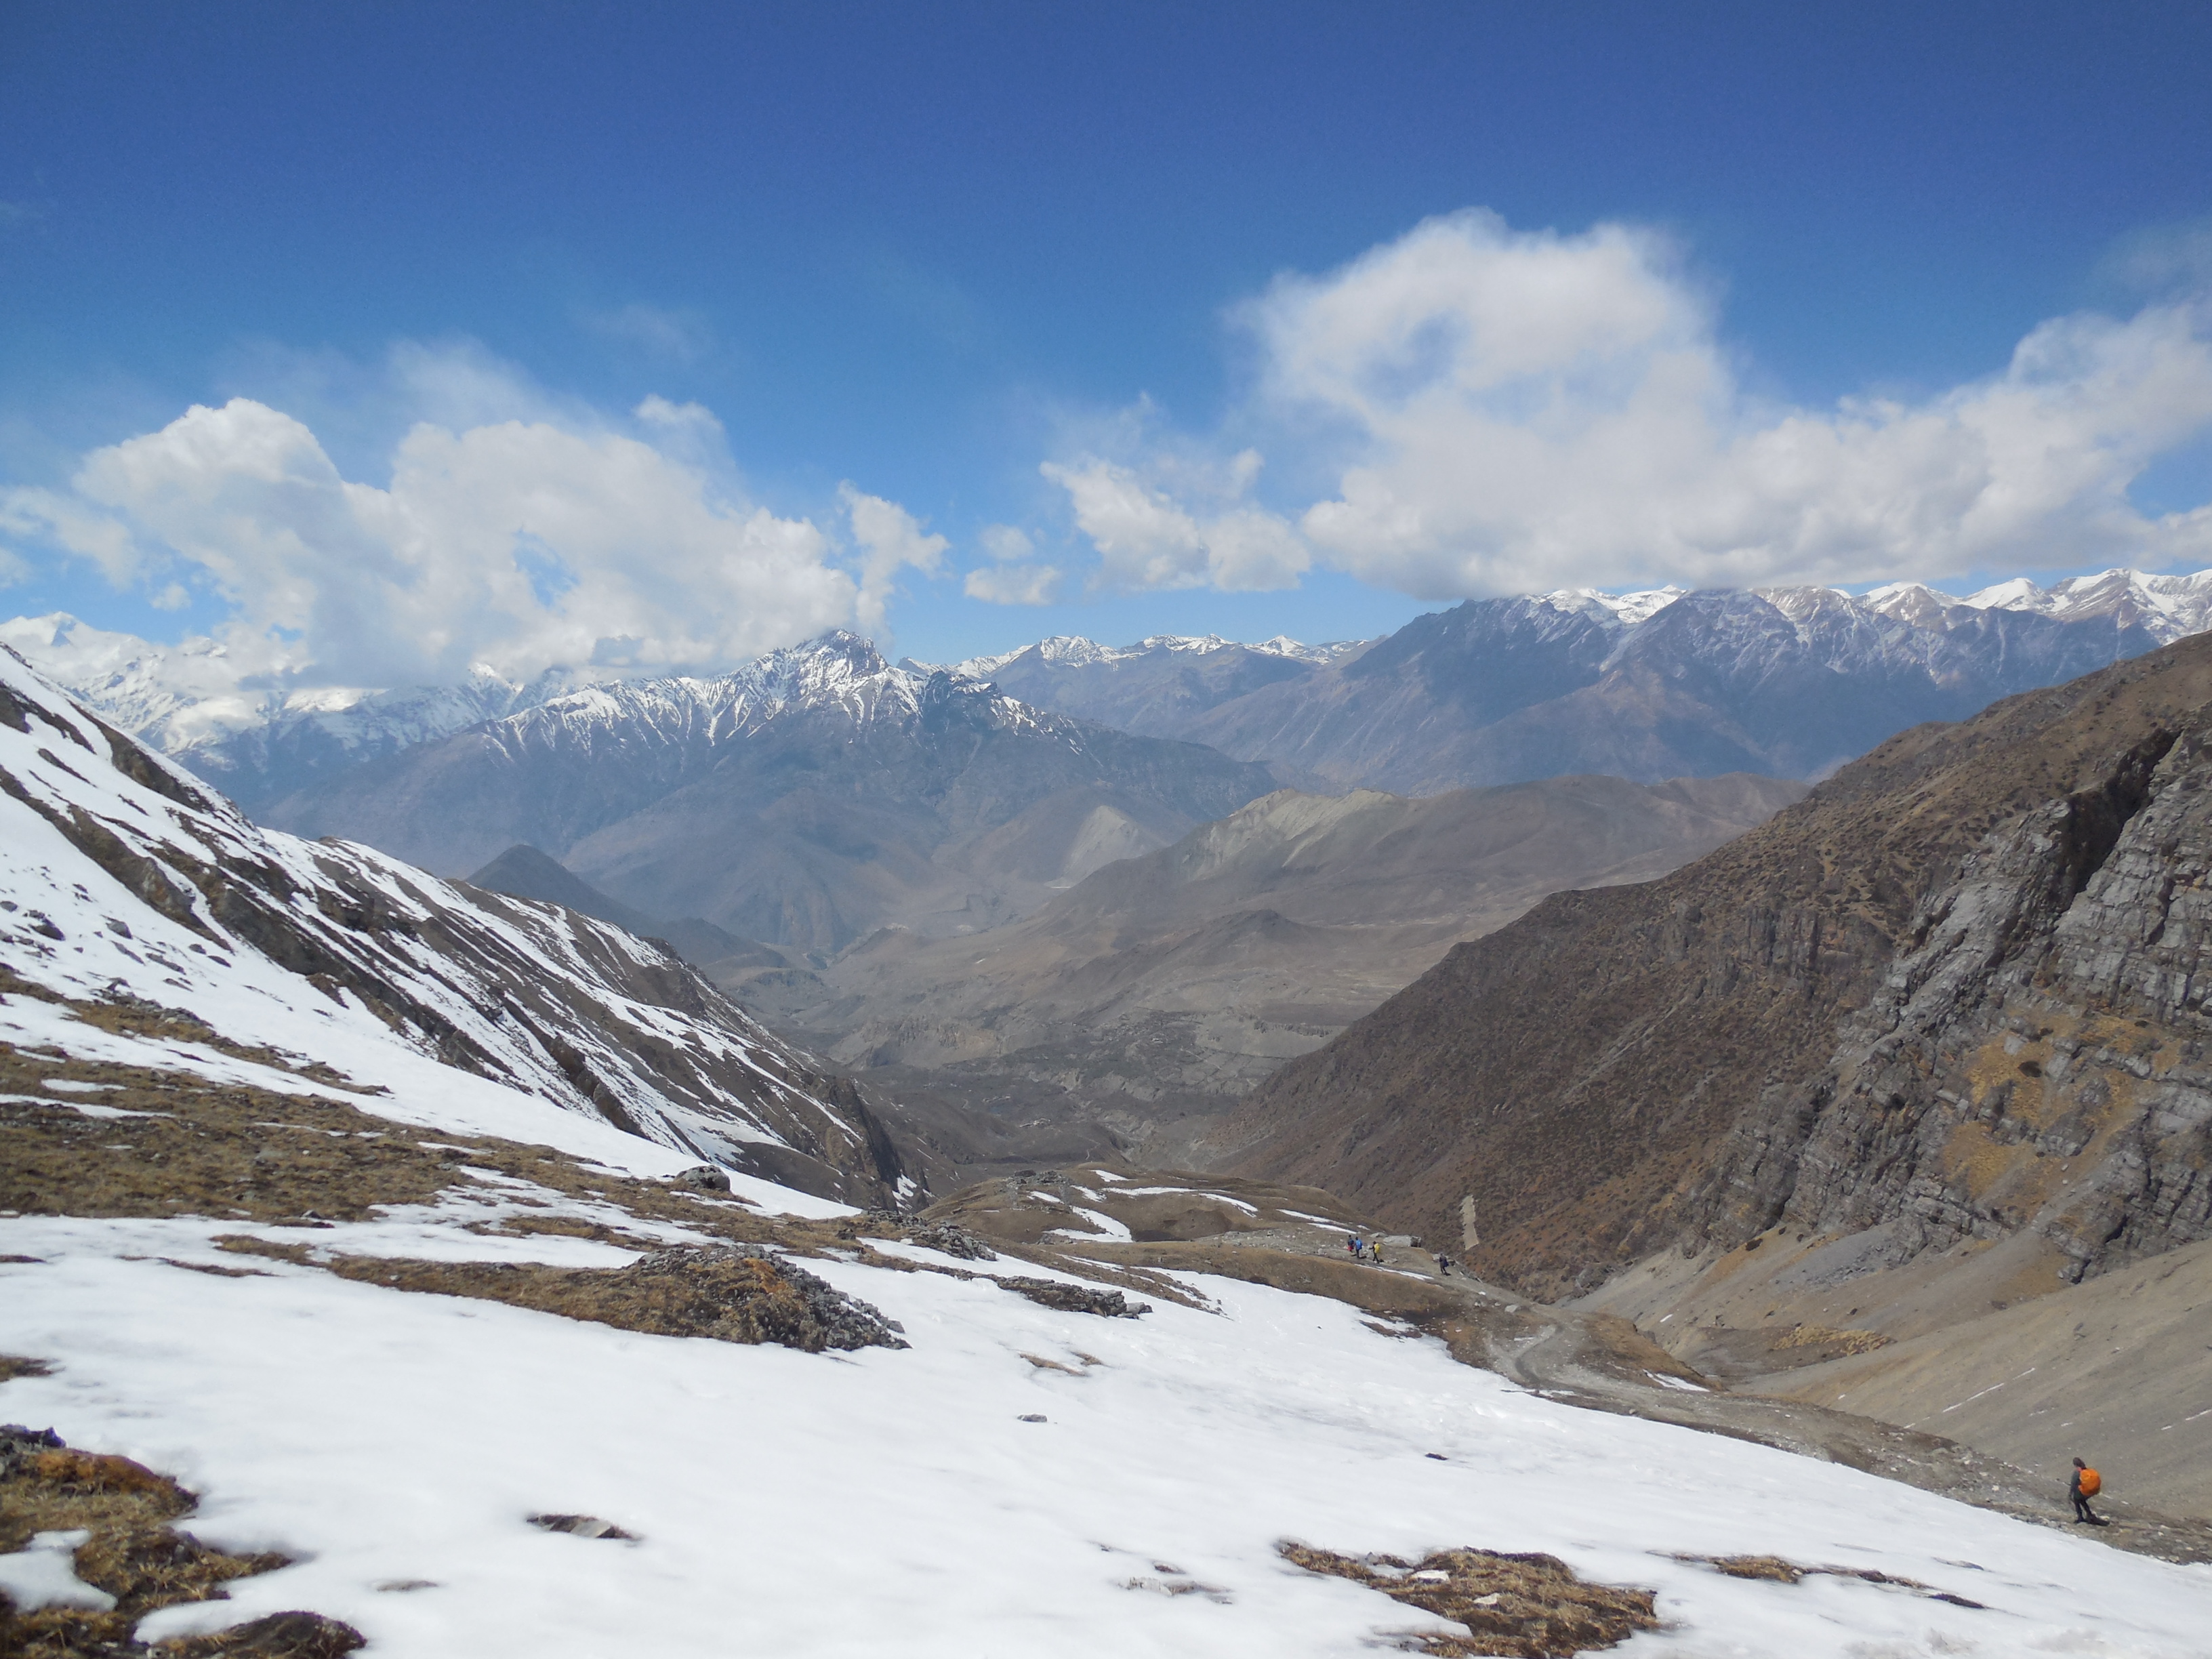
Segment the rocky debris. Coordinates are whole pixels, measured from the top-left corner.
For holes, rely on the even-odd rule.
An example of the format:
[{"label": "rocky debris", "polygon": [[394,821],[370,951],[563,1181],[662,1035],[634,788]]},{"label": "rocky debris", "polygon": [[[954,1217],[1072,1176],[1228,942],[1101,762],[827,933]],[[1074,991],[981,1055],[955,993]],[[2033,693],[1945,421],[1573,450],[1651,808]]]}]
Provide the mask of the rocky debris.
[{"label": "rocky debris", "polygon": [[545,1530],[592,1540],[635,1540],[637,1535],[601,1518],[582,1514],[563,1513],[544,1513],[527,1516],[530,1524]]},{"label": "rocky debris", "polygon": [[905,1241],[964,1260],[992,1261],[998,1257],[985,1237],[966,1228],[942,1220],[929,1220],[901,1211],[875,1208],[839,1224],[838,1237],[846,1239],[895,1235]]},{"label": "rocky debris", "polygon": [[1308,1571],[1351,1579],[1395,1600],[1466,1626],[1469,1637],[1424,1632],[1411,1638],[1417,1650],[1446,1659],[1468,1656],[1509,1656],[1515,1659],[1544,1659],[1618,1645],[1639,1631],[1658,1628],[1653,1591],[1587,1583],[1556,1557],[1541,1553],[1515,1554],[1468,1548],[1437,1551],[1414,1563],[1385,1554],[1358,1559],[1288,1540],[1278,1547],[1284,1558]]},{"label": "rocky debris", "polygon": [[965,1260],[997,1261],[997,1254],[981,1236],[964,1228],[946,1222],[910,1226],[902,1235],[906,1242]]},{"label": "rocky debris", "polygon": [[666,1178],[671,1184],[703,1192],[726,1194],[732,1191],[732,1184],[726,1172],[714,1164],[702,1164],[678,1172]]},{"label": "rocky debris", "polygon": [[1131,1304],[1121,1291],[1100,1289],[1023,1276],[994,1278],[994,1282],[1038,1304],[1059,1310],[1115,1317],[1136,1317],[1152,1311],[1150,1303]]},{"label": "rocky debris", "polygon": [[617,1272],[633,1282],[694,1289],[706,1297],[727,1296],[764,1334],[760,1338],[814,1352],[828,1349],[850,1351],[872,1346],[903,1350],[902,1327],[869,1304],[838,1291],[817,1276],[757,1245],[659,1251]]}]

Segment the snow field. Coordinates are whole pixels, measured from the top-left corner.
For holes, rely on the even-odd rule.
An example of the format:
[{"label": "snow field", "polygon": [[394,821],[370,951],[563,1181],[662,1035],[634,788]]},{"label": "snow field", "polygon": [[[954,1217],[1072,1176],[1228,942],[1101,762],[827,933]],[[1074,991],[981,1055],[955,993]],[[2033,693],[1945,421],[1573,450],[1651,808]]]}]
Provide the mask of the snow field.
[{"label": "snow field", "polygon": [[[222,1223],[0,1218],[0,1250],[47,1260],[0,1267],[0,1350],[60,1361],[57,1375],[5,1384],[0,1413],[172,1472],[204,1496],[191,1529],[228,1548],[285,1548],[300,1565],[236,1586],[233,1601],[164,1612],[143,1627],[150,1638],[305,1606],[358,1625],[379,1659],[488,1653],[837,1656],[1356,1656],[1377,1630],[1416,1628],[1426,1616],[1279,1561],[1277,1539],[1413,1557],[1439,1545],[1553,1551],[1588,1577],[1656,1587],[1669,1627],[1618,1650],[1633,1656],[2205,1655],[2212,1571],[2171,1567],[1958,1505],[1848,1470],[1711,1436],[1556,1406],[1450,1361],[1437,1345],[1376,1337],[1345,1305],[1213,1278],[1194,1279],[1224,1317],[1160,1303],[1141,1321],[1048,1311],[987,1283],[817,1261],[806,1267],[904,1322],[912,1349],[832,1355],[639,1335],[479,1301],[404,1293],[209,1248]],[[416,1233],[448,1230],[452,1254],[613,1266],[625,1253],[577,1239],[490,1239],[459,1231],[457,1214],[269,1236],[339,1249],[423,1248]],[[1747,1583],[1666,1559],[1665,1553],[1753,1553],[1881,1569],[1988,1603],[1978,1612],[1858,1582]],[[641,1535],[630,1544],[543,1533],[524,1518],[546,1510],[595,1514]],[[161,1255],[264,1269],[268,1277],[221,1279],[163,1264]]]}]

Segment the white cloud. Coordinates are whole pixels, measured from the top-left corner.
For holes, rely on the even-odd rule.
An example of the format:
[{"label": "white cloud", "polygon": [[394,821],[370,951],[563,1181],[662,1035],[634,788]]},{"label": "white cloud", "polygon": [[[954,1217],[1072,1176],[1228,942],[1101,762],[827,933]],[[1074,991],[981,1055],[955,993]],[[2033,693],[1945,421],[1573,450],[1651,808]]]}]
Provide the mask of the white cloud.
[{"label": "white cloud", "polygon": [[994,604],[1011,605],[1047,605],[1058,601],[1063,585],[1063,574],[1057,567],[1016,562],[975,568],[966,573],[963,590],[970,598]]},{"label": "white cloud", "polygon": [[[1102,556],[1097,580],[1102,586],[1126,589],[1189,588],[1208,585],[1231,591],[1266,591],[1294,586],[1310,560],[1297,533],[1286,521],[1254,507],[1242,507],[1201,520],[1128,467],[1092,456],[1073,467],[1045,462],[1040,471],[1068,492],[1078,526]],[[1256,470],[1239,459],[1231,473],[1240,486],[1248,486]]]},{"label": "white cloud", "polygon": [[679,364],[690,364],[712,350],[714,331],[702,314],[692,309],[661,307],[642,303],[632,303],[610,310],[582,313],[582,320],[595,331],[659,360]]},{"label": "white cloud", "polygon": [[1574,235],[1513,232],[1492,214],[1467,213],[1431,221],[1325,276],[1285,276],[1237,313],[1261,347],[1257,389],[1230,422],[1239,432],[1262,431],[1334,487],[1282,517],[1252,505],[1210,519],[1175,477],[1188,447],[1110,464],[1089,457],[1046,471],[1068,489],[1078,525],[1099,549],[1103,581],[1124,587],[1273,586],[1294,578],[1308,554],[1370,581],[1429,599],[1589,585],[1863,580],[2113,562],[2160,565],[2212,558],[2212,507],[2155,519],[2136,511],[2126,489],[2148,462],[2212,425],[2212,304],[2203,293],[2150,306],[2125,320],[2081,313],[2033,330],[2001,373],[1924,400],[1852,399],[1826,410],[1772,409],[1740,390],[1708,306],[1665,239],[1618,224]]},{"label": "white cloud", "polygon": [[855,611],[861,630],[872,635],[881,631],[897,571],[909,567],[927,574],[938,573],[949,543],[942,535],[926,534],[913,516],[893,501],[863,493],[848,483],[840,485],[840,500],[846,507],[854,538],[861,548],[861,575]]},{"label": "white cloud", "polygon": [[724,431],[720,422],[708,408],[694,400],[678,404],[657,394],[649,394],[635,407],[633,416],[644,425],[667,430],[710,434],[719,438]]},{"label": "white cloud", "polygon": [[94,563],[111,583],[120,587],[134,580],[142,568],[142,554],[126,526],[68,495],[41,489],[25,487],[0,490],[0,528],[25,539],[51,544],[64,553]]},{"label": "white cloud", "polygon": [[982,551],[994,562],[1016,562],[1028,558],[1035,550],[1031,537],[1018,527],[1003,524],[987,525],[978,534],[977,542]]},{"label": "white cloud", "polygon": [[[156,601],[174,596],[179,574],[222,597],[234,616],[218,633],[243,672],[277,673],[298,683],[370,686],[453,682],[478,662],[514,678],[559,664],[635,672],[725,666],[850,620],[860,594],[853,578],[829,562],[829,541],[815,526],[724,496],[702,471],[634,436],[513,418],[459,429],[420,422],[397,446],[388,488],[345,479],[305,424],[262,403],[238,398],[219,408],[196,406],[166,428],[87,455],[69,491],[0,491],[0,526],[97,562],[112,580],[166,584]],[[440,394],[448,405],[474,401],[465,374],[443,374]],[[696,433],[699,416],[669,407],[679,428]]]}]

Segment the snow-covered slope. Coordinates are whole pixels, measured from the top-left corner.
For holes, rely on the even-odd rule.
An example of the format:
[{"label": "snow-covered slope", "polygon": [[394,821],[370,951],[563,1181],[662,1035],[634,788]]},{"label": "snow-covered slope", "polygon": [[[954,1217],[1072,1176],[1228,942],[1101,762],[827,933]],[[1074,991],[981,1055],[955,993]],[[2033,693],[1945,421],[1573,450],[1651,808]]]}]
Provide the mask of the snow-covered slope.
[{"label": "snow-covered slope", "polygon": [[[0,1349],[55,1368],[0,1385],[0,1413],[178,1474],[203,1498],[191,1533],[218,1547],[284,1550],[295,1565],[229,1584],[229,1600],[166,1608],[138,1626],[152,1640],[307,1607],[358,1627],[374,1659],[539,1659],[1053,1656],[1057,1659],[1346,1659],[1465,1629],[1284,1559],[1282,1540],[1413,1562],[1438,1547],[1551,1553],[1587,1579],[1656,1591],[1659,1626],[1613,1650],[1630,1659],[1896,1659],[2069,1654],[2109,1659],[2201,1659],[2212,1571],[2139,1558],[1814,1459],[1543,1399],[1340,1303],[1190,1272],[1167,1277],[1195,1306],[1159,1297],[1139,1320],[1041,1307],[937,1251],[889,1243],[866,1261],[816,1255],[805,1267],[899,1322],[909,1346],[826,1354],[621,1330],[476,1297],[411,1293],[378,1273],[325,1270],[348,1257],[618,1267],[640,1247],[486,1226],[528,1202],[540,1221],[607,1224],[611,1207],[512,1182],[442,1205],[304,1233],[231,1219],[0,1216]],[[1817,1571],[1796,1583],[1715,1571],[1711,1558],[1774,1558]],[[531,1516],[590,1516],[620,1530],[595,1539],[532,1526]]]},{"label": "snow-covered slope", "polygon": [[[487,1123],[506,1121],[523,1097],[650,1140],[672,1152],[872,1200],[907,1178],[889,1139],[850,1085],[773,1038],[663,948],[557,907],[448,885],[366,848],[263,831],[181,770],[92,717],[9,653],[0,653],[0,964],[12,977],[0,1024],[15,1039],[118,1045],[235,1071],[239,1051],[263,1052],[279,1070],[314,1063],[344,1086],[471,1101]],[[106,1009],[187,1036],[182,1046],[110,1036],[77,1016]]]}]

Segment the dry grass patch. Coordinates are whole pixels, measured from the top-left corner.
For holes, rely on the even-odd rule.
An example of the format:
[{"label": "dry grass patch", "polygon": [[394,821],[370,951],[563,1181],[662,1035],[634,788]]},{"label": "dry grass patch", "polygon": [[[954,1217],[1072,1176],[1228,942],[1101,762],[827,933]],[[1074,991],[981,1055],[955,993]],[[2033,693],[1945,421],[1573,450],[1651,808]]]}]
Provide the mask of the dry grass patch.
[{"label": "dry grass patch", "polygon": [[337,1659],[363,1644],[350,1627],[312,1613],[284,1613],[217,1634],[146,1647],[130,1640],[137,1620],[162,1607],[224,1598],[228,1583],[289,1565],[289,1558],[277,1553],[234,1554],[213,1548],[169,1524],[190,1514],[198,1500],[173,1480],[121,1456],[88,1453],[52,1443],[47,1435],[0,1429],[0,1554],[21,1551],[38,1533],[87,1531],[90,1535],[73,1553],[77,1578],[115,1598],[112,1611],[55,1607],[19,1613],[0,1595],[0,1651],[15,1659],[110,1659],[143,1655],[152,1659],[210,1659],[220,1654],[260,1659]]},{"label": "dry grass patch", "polygon": [[1984,1604],[1917,1581],[1871,1569],[1834,1565],[1802,1565],[1776,1556],[1747,1555],[1720,1557],[1676,1554],[1669,1559],[1709,1566],[1728,1577],[1796,1584],[1807,1577],[1823,1576],[1846,1578],[1899,1589],[1963,1607],[1983,1610]]},{"label": "dry grass patch", "polygon": [[[602,1201],[634,1215],[740,1242],[770,1242],[792,1231],[729,1199],[710,1199],[583,1164],[551,1147],[412,1127],[373,1115],[344,1100],[210,1084],[185,1073],[76,1060],[0,1043],[0,1093],[31,1097],[0,1103],[0,1208],[40,1215],[160,1217],[210,1215],[269,1223],[368,1219],[380,1206],[434,1204],[447,1191],[482,1196],[493,1191],[465,1172],[467,1165],[532,1183],[560,1198]],[[507,1218],[508,1230],[591,1233],[592,1222],[548,1216]],[[92,1093],[42,1098],[46,1079],[110,1085]],[[71,1100],[146,1115],[120,1118],[88,1115],[72,1108]],[[504,1201],[522,1202],[526,1196],[497,1193]]]},{"label": "dry grass patch", "polygon": [[1352,1580],[1403,1604],[1467,1626],[1467,1636],[1427,1632],[1407,1637],[1407,1646],[1446,1659],[1460,1659],[1460,1655],[1508,1655],[1515,1659],[1543,1659],[1615,1646],[1638,1632],[1660,1628],[1651,1591],[1583,1581],[1557,1555],[1504,1555],[1497,1551],[1435,1551],[1417,1562],[1403,1562],[1394,1555],[1342,1555],[1304,1544],[1281,1544],[1282,1558],[1311,1572]]},{"label": "dry grass patch", "polygon": [[1386,1555],[1356,1558],[1290,1541],[1278,1547],[1285,1559],[1310,1572],[1343,1577],[1468,1627],[1465,1638],[1438,1632],[1410,1634],[1406,1644],[1413,1650],[1449,1659],[1467,1656],[1508,1656],[1514,1659],[1545,1659],[1614,1646],[1639,1631],[1657,1628],[1653,1591],[1583,1582],[1563,1561],[1546,1553],[1512,1554],[1468,1548],[1434,1552],[1416,1563]]},{"label": "dry grass patch", "polygon": [[215,1241],[223,1249],[325,1268],[338,1276],[394,1290],[483,1299],[647,1334],[706,1338],[742,1344],[775,1343],[811,1352],[874,1346],[907,1348],[897,1325],[866,1302],[842,1294],[813,1274],[753,1247],[666,1249],[619,1268],[562,1268],[529,1263],[451,1262],[339,1255],[317,1260],[306,1246],[231,1234]]}]

